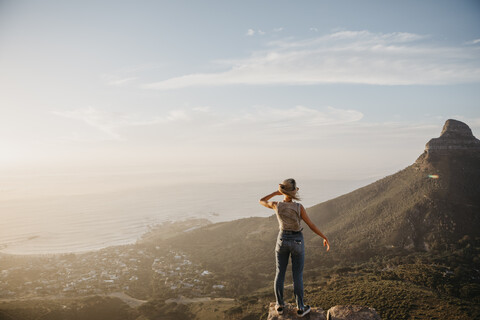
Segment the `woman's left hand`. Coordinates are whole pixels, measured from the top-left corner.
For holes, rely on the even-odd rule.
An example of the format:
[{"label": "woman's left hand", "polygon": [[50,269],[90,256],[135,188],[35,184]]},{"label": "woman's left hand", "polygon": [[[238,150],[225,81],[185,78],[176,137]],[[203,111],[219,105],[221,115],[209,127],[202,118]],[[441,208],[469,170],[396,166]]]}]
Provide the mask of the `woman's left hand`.
[{"label": "woman's left hand", "polygon": [[329,239],[324,239],[323,244],[325,248],[325,246],[327,247],[326,251],[328,252],[330,250],[330,246],[328,240]]}]

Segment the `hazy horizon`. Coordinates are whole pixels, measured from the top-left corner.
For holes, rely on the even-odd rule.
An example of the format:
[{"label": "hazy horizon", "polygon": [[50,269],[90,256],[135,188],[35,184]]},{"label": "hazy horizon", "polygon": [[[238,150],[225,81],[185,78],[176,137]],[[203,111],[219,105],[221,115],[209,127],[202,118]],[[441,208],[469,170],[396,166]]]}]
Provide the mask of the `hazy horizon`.
[{"label": "hazy horizon", "polygon": [[[248,183],[190,183],[134,185],[131,181],[128,186],[113,188],[107,185],[102,189],[74,193],[54,194],[36,194],[29,197],[4,199],[0,200],[0,210],[3,214],[2,229],[0,236],[0,252],[14,254],[35,254],[81,252],[100,249],[111,246],[135,243],[149,228],[167,221],[180,221],[188,219],[207,219],[213,222],[227,221],[255,216],[260,217],[268,217],[273,213],[258,204],[258,198],[275,190],[276,181],[256,181]],[[302,203],[308,207],[344,194],[374,181],[372,178],[362,180],[300,180]]]},{"label": "hazy horizon", "polygon": [[[152,189],[158,186],[246,185],[253,183],[267,187],[291,176],[300,181],[326,181],[350,183],[350,187],[394,173],[412,164],[423,151],[428,140],[439,136],[445,120],[452,118],[466,122],[478,137],[480,130],[480,6],[478,2],[403,1],[398,3],[379,1],[324,1],[228,2],[146,1],[141,3],[125,1],[84,1],[76,3],[50,0],[40,2],[27,0],[0,2],[0,151],[0,206],[24,199],[23,208],[35,208],[30,201],[51,197],[55,201],[71,195],[109,195],[118,191]],[[4,209],[0,214],[3,221],[11,221],[13,213]],[[214,193],[202,195],[209,201],[218,201]],[[157,201],[138,194],[138,201]],[[195,198],[187,198],[188,206],[195,206]],[[3,222],[0,229],[13,231]],[[116,207],[110,201],[106,212]]]}]

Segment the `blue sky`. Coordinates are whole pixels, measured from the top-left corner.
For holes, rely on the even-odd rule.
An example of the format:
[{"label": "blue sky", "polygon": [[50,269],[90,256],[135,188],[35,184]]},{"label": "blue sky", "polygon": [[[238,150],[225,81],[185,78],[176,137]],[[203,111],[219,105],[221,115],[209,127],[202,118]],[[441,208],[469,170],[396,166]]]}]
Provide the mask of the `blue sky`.
[{"label": "blue sky", "polygon": [[97,172],[104,170],[164,170],[175,180],[175,173],[221,181],[267,179],[291,176],[308,178],[362,178],[393,173],[412,163],[421,152],[429,139],[438,136],[446,119],[453,118],[467,122],[478,137],[480,127],[480,3],[476,1],[102,1],[0,1],[0,124],[0,172],[27,171]]}]

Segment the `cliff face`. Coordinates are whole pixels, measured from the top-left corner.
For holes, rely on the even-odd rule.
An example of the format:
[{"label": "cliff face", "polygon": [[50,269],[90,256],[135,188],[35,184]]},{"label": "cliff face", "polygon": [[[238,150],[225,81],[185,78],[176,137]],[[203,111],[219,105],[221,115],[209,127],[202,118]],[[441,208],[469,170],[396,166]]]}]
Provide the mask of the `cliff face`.
[{"label": "cliff face", "polygon": [[469,126],[462,122],[457,120],[449,119],[445,123],[442,131],[440,137],[431,139],[426,145],[425,152],[429,155],[441,155],[464,154],[475,152],[476,153],[480,153],[480,141],[474,137]]}]

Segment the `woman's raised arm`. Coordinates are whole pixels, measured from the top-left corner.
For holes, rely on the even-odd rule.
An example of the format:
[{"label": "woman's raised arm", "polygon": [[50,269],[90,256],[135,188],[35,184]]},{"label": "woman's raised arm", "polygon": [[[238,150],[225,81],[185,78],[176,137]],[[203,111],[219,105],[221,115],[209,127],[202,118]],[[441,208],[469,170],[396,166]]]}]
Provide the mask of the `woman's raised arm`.
[{"label": "woman's raised arm", "polygon": [[277,202],[273,202],[269,201],[268,200],[275,196],[283,194],[278,191],[276,191],[264,197],[259,200],[259,203],[264,206],[271,209],[275,209],[275,207],[277,204]]}]

